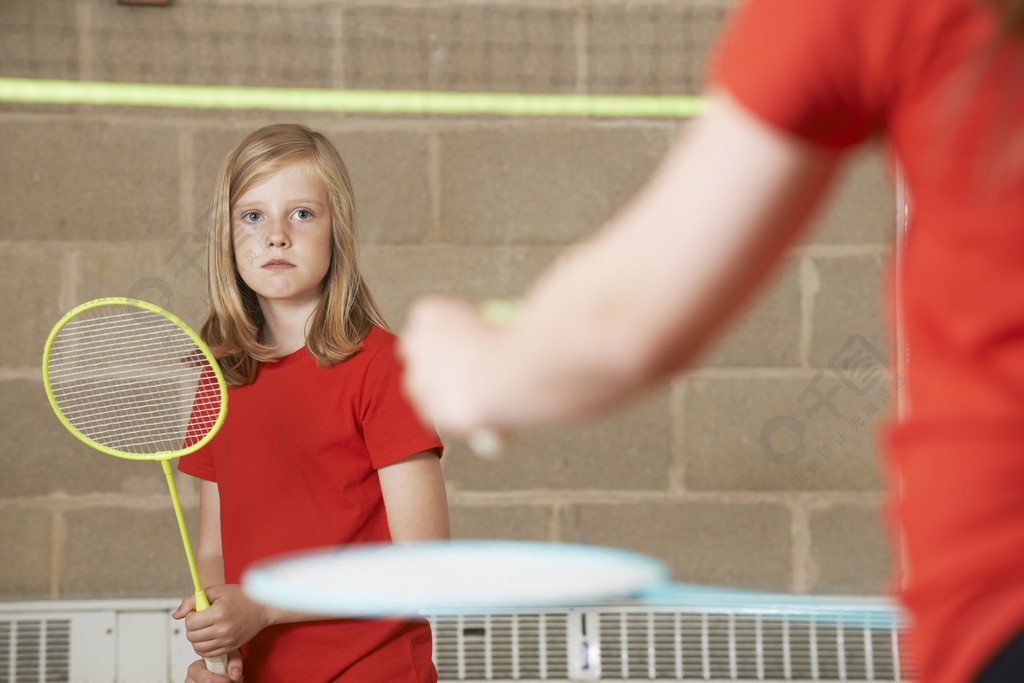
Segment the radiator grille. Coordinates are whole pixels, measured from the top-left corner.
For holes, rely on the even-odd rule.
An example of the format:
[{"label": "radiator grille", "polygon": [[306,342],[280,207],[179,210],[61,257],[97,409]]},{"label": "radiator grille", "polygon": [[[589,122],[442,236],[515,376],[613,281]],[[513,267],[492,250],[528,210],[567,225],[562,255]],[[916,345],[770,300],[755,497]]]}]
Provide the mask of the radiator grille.
[{"label": "radiator grille", "polygon": [[905,636],[898,630],[865,624],[827,622],[817,623],[811,618],[768,614],[732,613],[721,610],[700,611],[633,605],[615,605],[538,614],[429,617],[434,633],[434,656],[441,681],[594,681],[598,680],[693,681],[912,681],[916,674],[907,663]]},{"label": "radiator grille", "polygon": [[70,653],[71,625],[68,619],[26,619],[22,620],[0,621],[0,683],[62,683],[70,681]]},{"label": "radiator grille", "polygon": [[622,680],[827,681],[903,681],[900,665],[901,642],[896,631],[828,624],[816,624],[812,621],[725,614],[703,614],[622,610],[598,613],[601,678]]},{"label": "radiator grille", "polygon": [[[809,618],[748,611],[626,603],[585,608],[508,613],[427,616],[434,631],[434,657],[441,681],[505,682],[674,681],[791,682],[830,681],[910,681],[916,674],[908,664],[906,639],[895,629],[826,622],[816,623]],[[178,681],[195,657],[180,628],[171,628],[170,613],[177,601],[123,601],[113,604],[90,602],[0,604],[0,683],[68,683],[86,680],[139,680],[139,672]],[[139,624],[147,624],[143,638],[134,637]],[[899,622],[894,607],[892,625]]]},{"label": "radiator grille", "polygon": [[569,676],[569,645],[568,628],[569,612],[558,612],[531,614],[463,615],[452,617],[434,617],[430,619],[433,631],[435,663],[440,680],[567,680]]}]

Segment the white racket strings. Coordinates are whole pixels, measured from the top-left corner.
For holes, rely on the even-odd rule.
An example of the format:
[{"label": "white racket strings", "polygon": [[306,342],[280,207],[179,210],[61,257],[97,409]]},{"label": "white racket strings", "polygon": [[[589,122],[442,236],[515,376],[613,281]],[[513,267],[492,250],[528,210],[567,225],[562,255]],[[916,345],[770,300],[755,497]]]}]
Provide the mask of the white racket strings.
[{"label": "white racket strings", "polygon": [[84,311],[67,321],[55,337],[50,351],[47,372],[54,402],[68,423],[89,439],[107,448],[136,457],[152,457],[179,450],[199,441],[214,428],[221,409],[221,394],[208,361],[189,335],[172,321],[155,312],[131,306],[106,305]]}]

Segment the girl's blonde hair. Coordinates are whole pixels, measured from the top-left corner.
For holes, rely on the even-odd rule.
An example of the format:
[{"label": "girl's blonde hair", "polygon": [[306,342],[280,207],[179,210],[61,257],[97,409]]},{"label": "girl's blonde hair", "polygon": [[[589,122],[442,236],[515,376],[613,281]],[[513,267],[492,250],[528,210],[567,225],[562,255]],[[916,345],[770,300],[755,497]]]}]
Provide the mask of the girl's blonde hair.
[{"label": "girl's blonde hair", "polygon": [[1004,35],[1016,38],[1024,38],[1024,0],[980,0],[982,4],[990,8],[996,14],[997,20]]},{"label": "girl's blonde hair", "polygon": [[209,223],[209,245],[207,257],[210,310],[200,335],[215,352],[229,387],[253,383],[262,364],[273,360],[277,349],[263,343],[263,317],[256,295],[239,276],[235,260],[235,247],[232,229],[232,208],[243,194],[281,170],[296,163],[305,164],[324,184],[328,192],[332,221],[332,255],[320,302],[312,315],[305,346],[320,367],[330,367],[348,358],[360,350],[362,341],[373,325],[387,329],[383,317],[358,268],[354,227],[354,200],[352,188],[344,162],[334,146],[320,133],[298,124],[275,124],[258,129],[240,141],[226,159],[218,176]]}]

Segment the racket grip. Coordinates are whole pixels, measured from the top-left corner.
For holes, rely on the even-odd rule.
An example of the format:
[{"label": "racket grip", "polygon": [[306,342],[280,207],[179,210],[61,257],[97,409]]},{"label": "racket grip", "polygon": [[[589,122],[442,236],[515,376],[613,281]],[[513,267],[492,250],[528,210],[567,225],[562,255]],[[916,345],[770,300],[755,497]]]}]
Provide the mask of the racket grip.
[{"label": "racket grip", "polygon": [[[505,441],[497,431],[485,428],[481,428],[467,435],[467,443],[471,450],[479,457],[486,459],[495,459],[500,456],[505,446]],[[480,303],[480,310],[483,317],[489,322],[500,325],[509,322],[515,317],[519,304],[517,299],[490,299]]]},{"label": "racket grip", "polygon": [[504,449],[505,444],[501,436],[495,431],[488,429],[479,429],[474,431],[467,436],[467,443],[474,454],[483,459],[495,459],[499,457]]},{"label": "racket grip", "polygon": [[[228,659],[227,655],[221,655],[214,657],[204,658],[204,660],[207,670],[213,673],[226,675]],[[201,588],[197,588],[195,595],[197,612],[203,610],[210,606],[209,602]]]},{"label": "racket grip", "polygon": [[515,299],[504,299],[494,298],[483,301],[480,305],[480,313],[487,321],[496,324],[502,324],[507,323],[513,320],[517,313],[519,305],[519,300]]},{"label": "racket grip", "polygon": [[207,670],[213,673],[226,675],[228,659],[227,655],[221,655],[214,657],[204,658],[204,660]]}]

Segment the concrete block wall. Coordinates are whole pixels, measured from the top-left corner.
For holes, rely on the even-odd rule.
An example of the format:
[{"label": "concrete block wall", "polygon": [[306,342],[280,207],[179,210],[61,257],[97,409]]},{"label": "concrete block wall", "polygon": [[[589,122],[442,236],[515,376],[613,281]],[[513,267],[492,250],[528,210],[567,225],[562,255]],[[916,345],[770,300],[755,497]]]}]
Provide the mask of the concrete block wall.
[{"label": "concrete block wall", "polygon": [[[386,116],[51,105],[0,105],[0,293],[6,313],[0,334],[0,575],[0,600],[181,596],[191,589],[160,466],[120,460],[88,450],[61,428],[45,400],[39,367],[44,338],[63,311],[93,297],[130,295],[153,300],[198,325],[205,307],[202,274],[203,218],[219,161],[240,136],[259,125],[288,119],[326,131],[347,160],[356,189],[364,269],[393,327],[400,332],[408,302],[428,291],[477,298],[517,295],[568,244],[593,230],[643,184],[685,121]],[[444,460],[455,536],[601,543],[651,553],[669,562],[677,579],[802,592],[878,594],[885,589],[889,560],[879,514],[883,488],[874,434],[896,399],[882,300],[896,210],[882,152],[869,149],[853,158],[813,229],[794,247],[770,287],[693,371],[622,412],[593,423],[521,434],[500,461],[482,461],[452,440]],[[519,2],[332,0],[176,0],[168,7],[128,7],[111,0],[4,0],[0,5],[0,76],[202,84],[585,93],[695,94],[730,0],[526,0]],[[179,478],[187,518],[195,529],[198,487]],[[865,376],[839,362],[853,351],[874,360]]]}]

